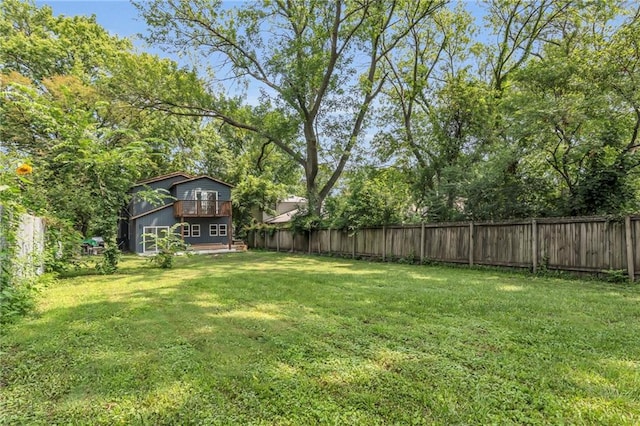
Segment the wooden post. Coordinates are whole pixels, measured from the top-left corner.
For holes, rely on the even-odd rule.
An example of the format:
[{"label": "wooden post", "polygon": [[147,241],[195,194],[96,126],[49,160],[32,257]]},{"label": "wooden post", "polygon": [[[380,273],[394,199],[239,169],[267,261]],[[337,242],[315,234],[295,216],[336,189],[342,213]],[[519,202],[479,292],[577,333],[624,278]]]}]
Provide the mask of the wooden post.
[{"label": "wooden post", "polygon": [[386,259],[386,254],[387,250],[386,243],[386,226],[383,225],[382,232],[382,261],[384,262]]},{"label": "wooden post", "polygon": [[276,251],[279,252],[280,250],[280,231],[279,227],[276,231]]},{"label": "wooden post", "polygon": [[330,227],[328,231],[329,233],[329,238],[328,236],[329,244],[328,251],[329,255],[331,255],[332,247],[331,235],[332,231]]},{"label": "wooden post", "polygon": [[634,282],[635,278],[634,251],[632,231],[631,222],[631,216],[625,216],[625,229],[626,243],[627,265],[627,269],[629,277],[629,282]]},{"label": "wooden post", "polygon": [[309,232],[308,241],[308,253],[310,256],[312,249],[312,238],[313,232],[310,228]]},{"label": "wooden post", "polygon": [[230,213],[228,219],[227,235],[228,237],[228,249],[231,250],[232,248],[233,233],[232,222],[232,213]]},{"label": "wooden post", "polygon": [[473,222],[470,222],[469,227],[469,254],[468,252],[469,264],[471,266],[473,266],[474,262],[474,226]]},{"label": "wooden post", "polygon": [[420,263],[422,264],[424,263],[425,247],[425,225],[423,222],[421,225],[420,250]]},{"label": "wooden post", "polygon": [[532,271],[535,275],[537,273],[538,265],[538,239],[537,220],[533,219],[531,224],[532,230],[531,234],[532,242]]},{"label": "wooden post", "polygon": [[356,239],[357,235],[354,231],[353,235],[353,239],[352,254],[352,258],[355,259],[356,249]]}]

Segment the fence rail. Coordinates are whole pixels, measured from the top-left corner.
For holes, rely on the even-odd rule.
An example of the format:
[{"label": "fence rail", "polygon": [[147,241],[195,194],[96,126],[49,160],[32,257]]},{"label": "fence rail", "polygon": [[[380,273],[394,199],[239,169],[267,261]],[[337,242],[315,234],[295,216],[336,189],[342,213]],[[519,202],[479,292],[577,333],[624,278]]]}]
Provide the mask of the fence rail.
[{"label": "fence rail", "polygon": [[295,234],[289,229],[278,229],[272,233],[268,231],[252,231],[248,239],[250,248],[376,258],[384,259],[407,258],[422,262],[429,260],[450,263],[457,263],[528,268],[535,272],[541,268],[566,271],[595,273],[604,271],[619,270],[625,271],[633,282],[640,274],[640,216],[627,216],[622,220],[600,217],[549,218],[506,222],[464,222],[364,228],[355,233],[332,229],[322,229],[303,234]]}]

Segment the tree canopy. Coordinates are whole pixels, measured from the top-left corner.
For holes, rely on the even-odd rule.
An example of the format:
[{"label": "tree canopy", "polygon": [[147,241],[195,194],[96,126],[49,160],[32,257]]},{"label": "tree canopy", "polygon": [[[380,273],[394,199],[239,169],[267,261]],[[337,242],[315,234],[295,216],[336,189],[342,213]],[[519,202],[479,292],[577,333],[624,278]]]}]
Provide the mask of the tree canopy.
[{"label": "tree canopy", "polygon": [[33,168],[29,179],[10,189],[24,206],[83,234],[115,235],[115,222],[133,181],[170,171],[212,175],[236,185],[237,229],[251,223],[255,214],[286,194],[307,195],[311,213],[332,224],[353,228],[394,222],[492,219],[563,215],[620,214],[640,211],[640,8],[633,3],[615,0],[596,2],[577,0],[551,1],[494,0],[471,7],[465,2],[384,0],[348,1],[273,1],[243,2],[155,0],[136,4],[149,26],[148,41],[173,53],[186,53],[198,59],[192,68],[135,49],[130,41],[110,34],[91,17],[54,16],[50,8],[19,0],[0,1],[0,129],[2,182],[9,182],[20,163]]}]

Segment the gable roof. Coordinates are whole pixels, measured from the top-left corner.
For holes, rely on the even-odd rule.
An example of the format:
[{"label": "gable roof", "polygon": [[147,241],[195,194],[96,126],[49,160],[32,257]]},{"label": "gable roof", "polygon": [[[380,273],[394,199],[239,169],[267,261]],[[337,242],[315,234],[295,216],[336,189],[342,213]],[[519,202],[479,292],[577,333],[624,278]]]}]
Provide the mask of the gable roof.
[{"label": "gable roof", "polygon": [[230,184],[220,180],[207,175],[201,175],[199,176],[193,177],[173,183],[170,187],[171,187],[188,182],[194,181],[200,179],[208,179],[226,186],[233,188],[234,186]]},{"label": "gable roof", "polygon": [[174,172],[172,173],[158,176],[140,181],[133,185],[134,187],[151,183],[157,182],[175,177],[180,176],[188,180],[192,178],[192,176],[182,172]]},{"label": "gable roof", "polygon": [[264,221],[265,224],[273,224],[286,223],[290,222],[295,215],[299,212],[299,209],[296,209],[286,212],[274,217],[272,217]]},{"label": "gable roof", "polygon": [[173,204],[167,204],[154,209],[150,210],[129,218],[131,220],[137,219],[153,213],[155,213],[164,209],[173,207]]}]

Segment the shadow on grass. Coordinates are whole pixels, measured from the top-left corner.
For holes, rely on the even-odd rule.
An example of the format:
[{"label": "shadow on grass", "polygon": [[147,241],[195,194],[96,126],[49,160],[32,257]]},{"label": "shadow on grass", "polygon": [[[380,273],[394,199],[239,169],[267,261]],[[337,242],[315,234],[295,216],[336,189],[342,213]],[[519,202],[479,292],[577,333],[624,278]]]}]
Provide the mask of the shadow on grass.
[{"label": "shadow on grass", "polygon": [[[625,362],[640,346],[631,303],[593,288],[575,298],[578,286],[493,275],[484,281],[477,272],[381,265],[376,266],[361,262],[264,254],[251,257],[183,258],[175,270],[124,268],[114,278],[131,287],[115,300],[92,301],[65,308],[54,308],[14,330],[2,364],[2,388],[15,421],[54,422],[92,419],[93,423],[216,423],[282,422],[298,424],[321,423],[526,423],[598,419],[625,422],[624,412],[637,412],[637,364]],[[591,301],[591,293],[600,295],[600,304]],[[585,401],[585,407],[575,408],[575,401]]]}]

